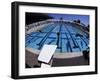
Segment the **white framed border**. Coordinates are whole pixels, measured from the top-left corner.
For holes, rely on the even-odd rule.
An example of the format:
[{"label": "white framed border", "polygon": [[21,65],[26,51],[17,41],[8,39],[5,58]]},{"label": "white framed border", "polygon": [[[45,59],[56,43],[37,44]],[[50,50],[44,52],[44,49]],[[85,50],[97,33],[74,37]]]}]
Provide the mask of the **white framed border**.
[{"label": "white framed border", "polygon": [[[77,9],[73,8],[75,9],[71,8],[64,8],[50,7],[34,6],[28,6],[20,5],[19,8],[19,74],[20,76],[31,75],[35,75],[50,74],[68,73],[84,72],[95,71],[95,10],[89,9],[79,9],[75,8]],[[55,13],[70,14],[74,14],[89,15],[90,17],[90,46],[89,44],[90,48],[90,65],[86,66],[72,66],[60,67],[44,68],[45,69],[37,68],[25,69],[25,12],[34,12],[49,13]]]}]

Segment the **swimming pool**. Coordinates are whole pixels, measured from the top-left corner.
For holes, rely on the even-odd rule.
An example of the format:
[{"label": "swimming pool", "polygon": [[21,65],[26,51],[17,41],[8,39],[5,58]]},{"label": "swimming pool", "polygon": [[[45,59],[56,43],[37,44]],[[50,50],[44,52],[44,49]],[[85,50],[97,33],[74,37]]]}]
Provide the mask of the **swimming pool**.
[{"label": "swimming pool", "polygon": [[36,31],[30,33],[25,36],[25,46],[26,48],[30,48],[34,49],[41,50],[41,48],[42,48],[44,44],[50,44],[57,45],[56,53],[60,53],[73,52],[82,52],[82,51],[87,49],[89,45],[89,32],[88,34],[85,30],[81,30],[82,27],[78,26],[80,25],[77,25],[74,23],[59,21],[60,22],[55,22],[51,24],[49,24],[44,27],[40,30]]}]

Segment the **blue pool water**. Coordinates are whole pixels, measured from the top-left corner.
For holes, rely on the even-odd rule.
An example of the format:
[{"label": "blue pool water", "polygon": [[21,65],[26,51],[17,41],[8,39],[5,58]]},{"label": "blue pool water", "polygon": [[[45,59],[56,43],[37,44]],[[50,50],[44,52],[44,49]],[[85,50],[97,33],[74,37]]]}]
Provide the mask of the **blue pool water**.
[{"label": "blue pool water", "polygon": [[56,53],[57,52],[63,53],[68,52],[80,52],[88,48],[89,42],[88,34],[86,32],[82,31],[77,27],[75,27],[77,26],[70,23],[58,22],[60,23],[55,23],[51,25],[52,24],[47,24],[49,25],[45,27],[39,31],[33,32],[25,36],[25,47],[28,47],[36,49],[41,50],[41,48],[42,48],[44,44],[53,44],[57,45]]}]

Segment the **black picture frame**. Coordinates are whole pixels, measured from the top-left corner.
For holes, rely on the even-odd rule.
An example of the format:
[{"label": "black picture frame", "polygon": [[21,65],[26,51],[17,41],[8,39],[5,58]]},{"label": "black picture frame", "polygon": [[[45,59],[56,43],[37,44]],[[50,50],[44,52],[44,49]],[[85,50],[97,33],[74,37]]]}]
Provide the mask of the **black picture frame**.
[{"label": "black picture frame", "polygon": [[[98,13],[97,11],[97,7],[95,6],[89,6],[73,5],[69,5],[65,4],[67,5],[61,4],[55,4],[43,3],[39,3],[23,2],[12,2],[11,7],[11,26],[12,24],[11,30],[12,28],[11,33],[11,53],[12,51],[11,56],[11,78],[16,79],[21,79],[32,78],[36,78],[49,77],[53,77],[66,76],[81,75],[97,74],[98,70],[97,69],[97,64],[98,66],[97,61],[97,57],[98,59],[97,52],[97,48],[98,50],[97,45],[98,45],[97,41],[98,43],[97,38],[97,27],[98,29],[97,24],[98,24],[97,21],[98,23],[97,18],[98,18],[97,13]],[[59,8],[57,7],[62,8],[66,8],[81,9],[85,9],[94,10],[95,12],[95,50],[96,48],[95,53],[95,71],[79,72],[71,73],[67,73],[51,74],[35,75],[30,75],[20,76],[19,73],[19,39],[20,41],[19,36],[19,6],[22,6],[20,5],[27,6],[37,6],[50,7]]]}]

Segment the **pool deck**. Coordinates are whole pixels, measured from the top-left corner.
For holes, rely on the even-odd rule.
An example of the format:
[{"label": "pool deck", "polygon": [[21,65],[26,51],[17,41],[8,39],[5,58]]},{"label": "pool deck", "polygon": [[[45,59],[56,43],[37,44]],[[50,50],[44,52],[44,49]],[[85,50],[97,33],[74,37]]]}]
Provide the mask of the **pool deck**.
[{"label": "pool deck", "polygon": [[[76,53],[75,55],[73,54],[75,56],[69,55],[71,54],[66,54],[66,56],[67,58],[64,57],[65,55],[62,55],[62,58],[61,55],[58,55],[57,54],[57,58],[53,57],[53,61],[51,66],[53,67],[64,66],[76,66],[85,65],[89,65],[89,60],[85,59],[83,55],[82,54],[81,52],[80,55],[81,56],[76,56]],[[40,66],[41,65],[38,61],[37,59],[39,54],[39,50],[38,53],[36,50],[34,54],[33,52],[26,49],[25,52],[26,53],[25,56],[25,60],[27,65],[32,68],[35,66]],[[77,55],[79,55],[78,53]],[[36,55],[36,53],[37,53],[37,54]],[[59,56],[59,59],[58,57]],[[68,57],[68,56],[69,56],[70,57]],[[60,57],[61,57],[61,58],[60,59]]]}]

